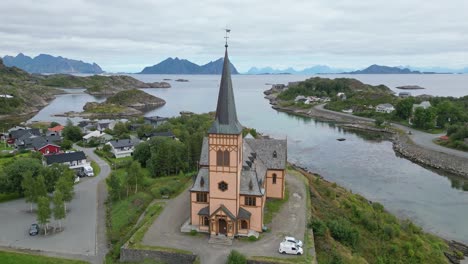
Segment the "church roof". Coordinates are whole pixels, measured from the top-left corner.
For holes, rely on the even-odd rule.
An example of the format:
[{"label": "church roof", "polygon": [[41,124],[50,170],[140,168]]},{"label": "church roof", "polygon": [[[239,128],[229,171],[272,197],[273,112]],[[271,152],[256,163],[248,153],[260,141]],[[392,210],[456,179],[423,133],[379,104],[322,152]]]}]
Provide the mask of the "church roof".
[{"label": "church roof", "polygon": [[198,172],[197,176],[193,185],[190,191],[207,192],[209,192],[209,172],[208,168],[200,168]]},{"label": "church roof", "polygon": [[251,216],[251,213],[245,209],[241,207],[240,206],[239,211],[237,219],[242,219],[249,220]]},{"label": "church roof", "polygon": [[248,143],[248,144],[257,155],[259,158],[265,165],[269,169],[285,169],[287,160],[287,140],[269,139],[244,139],[244,142]]},{"label": "church roof", "polygon": [[226,45],[225,57],[224,58],[223,70],[221,79],[217,105],[216,116],[215,120],[210,128],[209,133],[216,134],[240,134],[242,131],[242,127],[237,118],[236,108],[235,104],[232,81],[231,78],[230,64]]}]

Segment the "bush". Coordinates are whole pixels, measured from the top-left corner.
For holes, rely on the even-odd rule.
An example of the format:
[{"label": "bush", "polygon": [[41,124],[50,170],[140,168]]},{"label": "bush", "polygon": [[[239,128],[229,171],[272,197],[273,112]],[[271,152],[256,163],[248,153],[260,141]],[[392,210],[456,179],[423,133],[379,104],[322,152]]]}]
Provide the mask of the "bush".
[{"label": "bush", "polygon": [[232,250],[229,255],[226,263],[229,264],[246,264],[247,262],[247,260],[245,256],[239,252],[235,250]]},{"label": "bush", "polygon": [[193,229],[190,231],[190,235],[192,236],[196,236],[198,234],[197,230]]},{"label": "bush", "polygon": [[259,240],[256,238],[258,237],[256,237],[253,235],[252,235],[248,237],[248,240],[252,242]]},{"label": "bush", "polygon": [[324,236],[326,232],[327,228],[326,224],[322,221],[319,219],[313,219],[309,222],[308,227],[313,229],[314,236]]},{"label": "bush", "polygon": [[360,235],[358,230],[350,224],[348,220],[344,219],[336,219],[338,220],[333,220],[328,222],[327,225],[330,230],[332,237],[337,240],[348,246],[355,248],[359,240]]}]

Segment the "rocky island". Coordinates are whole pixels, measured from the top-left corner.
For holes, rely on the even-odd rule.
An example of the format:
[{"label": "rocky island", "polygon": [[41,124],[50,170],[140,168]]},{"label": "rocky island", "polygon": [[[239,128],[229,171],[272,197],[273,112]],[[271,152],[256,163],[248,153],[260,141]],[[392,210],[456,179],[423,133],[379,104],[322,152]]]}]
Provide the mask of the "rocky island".
[{"label": "rocky island", "polygon": [[84,112],[67,112],[63,114],[59,114],[59,116],[92,118],[120,118],[125,117],[140,116],[148,111],[164,105],[166,103],[164,99],[159,98],[137,89],[132,89],[119,92],[116,94],[106,99],[104,103],[90,102],[86,103],[83,108]]},{"label": "rocky island", "polygon": [[422,87],[417,85],[407,85],[403,86],[399,86],[395,88],[397,89],[408,90],[413,90],[424,89],[426,89]]}]

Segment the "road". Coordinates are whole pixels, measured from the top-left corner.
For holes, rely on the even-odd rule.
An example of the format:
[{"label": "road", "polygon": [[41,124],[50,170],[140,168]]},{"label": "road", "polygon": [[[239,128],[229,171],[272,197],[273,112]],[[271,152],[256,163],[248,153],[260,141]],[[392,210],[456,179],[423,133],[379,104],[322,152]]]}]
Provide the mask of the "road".
[{"label": "road", "polygon": [[[62,232],[45,236],[36,236],[32,237],[28,235],[28,229],[31,224],[36,222],[36,214],[29,212],[30,205],[22,199],[16,200],[0,204],[0,247],[38,251],[42,254],[87,260],[93,263],[101,263],[106,252],[105,219],[105,210],[104,203],[106,196],[106,188],[101,181],[107,177],[110,172],[110,166],[94,154],[92,149],[83,149],[89,159],[96,161],[101,168],[101,172],[98,176],[90,178],[82,178],[81,182],[75,186],[75,197],[67,206],[67,215],[63,223],[65,230]],[[52,219],[50,224],[55,224]]]},{"label": "road", "polygon": [[300,176],[292,175],[288,174],[286,180],[287,187],[289,191],[289,199],[282,207],[269,226],[271,231],[263,234],[260,240],[255,242],[240,241],[235,239],[232,246],[212,244],[208,243],[208,234],[200,234],[196,236],[191,236],[180,232],[181,225],[188,219],[190,211],[189,194],[188,190],[184,191],[181,195],[169,201],[166,205],[164,210],[153,224],[148,230],[143,239],[142,244],[147,245],[182,249],[191,251],[200,256],[201,263],[206,264],[212,264],[225,263],[228,256],[231,250],[235,249],[248,256],[269,256],[283,258],[293,258],[297,256],[284,255],[278,254],[278,246],[286,234],[304,240],[304,235],[306,228],[306,209],[307,211],[306,198],[307,193],[305,185]]},{"label": "road", "polygon": [[[398,124],[392,123],[391,125],[396,128],[400,129],[404,131],[411,131],[411,135],[408,135],[411,140],[416,144],[424,148],[464,158],[468,159],[468,152],[461,151],[444,147],[434,143],[433,140],[445,134],[432,134],[418,130]],[[339,112],[329,110],[324,108],[325,104],[319,104],[321,105],[314,106],[315,110],[320,111],[339,116],[351,118],[357,120],[368,122],[373,122],[376,120],[369,118],[361,117],[350,114]]]}]

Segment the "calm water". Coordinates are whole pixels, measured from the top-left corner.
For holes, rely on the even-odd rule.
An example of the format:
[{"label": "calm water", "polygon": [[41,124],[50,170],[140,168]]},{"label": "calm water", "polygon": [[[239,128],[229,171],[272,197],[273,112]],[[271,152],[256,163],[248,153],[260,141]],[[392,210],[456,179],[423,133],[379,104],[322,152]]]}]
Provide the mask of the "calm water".
[{"label": "calm water", "polygon": [[[368,135],[344,131],[330,123],[318,122],[312,119],[293,116],[273,110],[263,96],[263,90],[271,87],[265,83],[285,83],[292,81],[304,80],[306,76],[278,75],[234,76],[233,81],[239,118],[242,124],[279,138],[288,138],[288,157],[290,161],[300,164],[345,187],[363,195],[370,200],[381,202],[390,211],[403,218],[409,218],[429,231],[451,239],[456,239],[468,243],[468,192],[461,189],[462,184],[468,181],[450,176],[443,176],[395,155],[390,142]],[[220,76],[211,75],[203,76],[191,76],[133,75],[143,81],[160,81],[164,78],[183,78],[191,81],[184,83],[170,81],[173,87],[169,89],[143,89],[149,93],[167,100],[165,106],[147,113],[147,115],[174,116],[185,110],[200,113],[215,110]],[[357,75],[352,77],[358,78],[367,83],[376,84],[383,83],[392,88],[401,85],[414,84],[429,88],[418,93],[427,93],[439,95],[461,96],[468,94],[468,90],[465,85],[468,81],[468,75]],[[60,96],[31,120],[55,120],[64,122],[64,118],[50,118],[51,114],[74,110],[78,112],[87,101],[96,101],[95,97],[85,94],[75,94]],[[341,142],[335,140],[342,137],[348,140]],[[340,75],[328,75],[327,77],[343,77]]]}]

